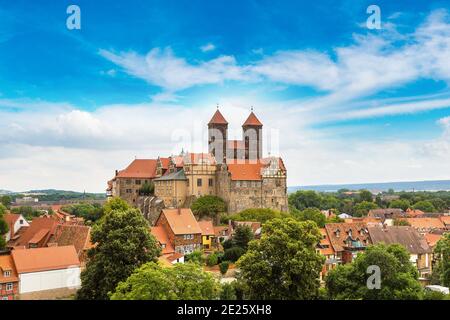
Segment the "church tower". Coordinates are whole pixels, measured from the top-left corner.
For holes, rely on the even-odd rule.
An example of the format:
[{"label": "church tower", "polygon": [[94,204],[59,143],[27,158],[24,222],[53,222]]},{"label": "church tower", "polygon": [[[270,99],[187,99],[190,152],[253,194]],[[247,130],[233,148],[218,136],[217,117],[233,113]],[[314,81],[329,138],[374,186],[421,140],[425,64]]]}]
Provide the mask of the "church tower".
[{"label": "church tower", "polygon": [[228,123],[220,112],[221,111],[217,110],[211,119],[208,124],[208,147],[209,153],[212,153],[216,159],[217,163],[223,163],[226,157],[227,145],[227,135]]},{"label": "church tower", "polygon": [[253,108],[249,116],[242,126],[243,130],[243,137],[245,145],[245,159],[256,160],[262,158],[262,129],[263,125],[262,124],[253,112]]}]

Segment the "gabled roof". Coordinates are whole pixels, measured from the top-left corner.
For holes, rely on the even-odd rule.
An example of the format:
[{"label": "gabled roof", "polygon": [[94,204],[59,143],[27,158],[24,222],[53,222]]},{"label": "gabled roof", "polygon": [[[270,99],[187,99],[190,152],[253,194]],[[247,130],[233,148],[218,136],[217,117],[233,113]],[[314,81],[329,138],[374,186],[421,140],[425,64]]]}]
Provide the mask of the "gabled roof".
[{"label": "gabled roof", "polygon": [[445,229],[445,226],[442,221],[438,218],[428,218],[424,217],[426,218],[408,218],[402,219],[407,221],[412,227],[419,229]]},{"label": "gabled roof", "polygon": [[60,247],[56,246],[54,247],[50,247],[31,249],[14,250],[11,252],[18,274],[25,273],[65,269],[69,267],[76,267],[80,266],[80,262],[74,246],[64,246]]},{"label": "gabled roof", "polygon": [[79,257],[85,249],[91,248],[90,237],[91,226],[65,224],[61,224],[57,226],[54,236],[49,240],[49,244],[54,243],[60,246],[66,246],[73,245]]},{"label": "gabled roof", "polygon": [[418,254],[431,253],[432,251],[425,238],[420,235],[414,228],[406,226],[389,226],[385,227],[375,226],[369,226],[368,229],[371,240],[373,244],[384,243],[388,245],[397,243],[403,246],[409,252],[413,254]]},{"label": "gabled roof", "polygon": [[21,233],[19,239],[8,242],[8,246],[13,247],[28,247],[29,241],[34,241],[38,238],[43,241],[43,246],[45,246],[47,241],[54,232],[58,224],[58,221],[52,218],[48,217],[39,217],[33,219],[29,227],[25,229],[23,233]]},{"label": "gabled roof", "polygon": [[8,213],[4,215],[4,219],[8,226],[14,225],[18,219],[19,219],[21,215],[20,214],[16,214]]},{"label": "gabled roof", "polygon": [[171,158],[164,158],[160,157],[159,160],[161,164],[161,166],[163,169],[167,169],[169,165],[170,159]]},{"label": "gabled roof", "polygon": [[424,236],[428,244],[432,249],[443,236],[442,234],[438,234],[426,233]]},{"label": "gabled roof", "polygon": [[151,227],[150,230],[151,233],[163,247],[161,251],[163,255],[166,254],[171,254],[175,252],[175,251],[164,228],[165,227],[159,226],[154,226],[156,227]]},{"label": "gabled roof", "polygon": [[345,247],[347,246],[346,241],[349,237],[349,232],[351,229],[351,237],[356,240],[358,238],[363,246],[367,246],[370,240],[366,224],[362,222],[354,222],[352,223],[330,223],[325,225],[326,230],[333,248],[337,252],[344,251]]},{"label": "gabled roof", "polygon": [[327,233],[325,228],[320,228],[320,232],[322,236],[322,238],[320,241],[319,245],[318,245],[320,253],[323,255],[331,255],[335,254],[335,253],[331,244],[330,239]]},{"label": "gabled roof", "polygon": [[155,159],[135,159],[127,168],[118,172],[117,177],[122,178],[146,178],[151,179],[156,176],[156,172],[157,160]]},{"label": "gabled roof", "polygon": [[[15,282],[19,280],[18,277],[17,273],[11,254],[7,254],[5,255],[0,255],[0,284],[3,283]],[[4,277],[4,271],[11,271],[11,275],[7,277]]]},{"label": "gabled roof", "polygon": [[213,224],[211,220],[203,220],[198,222],[199,225],[203,236],[213,236],[215,235],[214,228]]},{"label": "gabled roof", "polygon": [[244,122],[243,126],[260,126],[262,127],[263,125],[252,111],[245,122]]},{"label": "gabled roof", "polygon": [[228,123],[220,112],[221,111],[217,110],[216,111],[211,119],[208,124],[208,125],[215,124],[223,124],[227,125]]},{"label": "gabled roof", "polygon": [[169,173],[158,178],[154,179],[154,181],[171,181],[169,180],[176,181],[183,181],[187,180],[184,170],[183,169],[172,173]]},{"label": "gabled roof", "polygon": [[449,226],[450,224],[450,216],[440,216],[439,219],[445,224],[443,225]]},{"label": "gabled roof", "polygon": [[175,235],[194,234],[201,234],[202,232],[199,225],[192,212],[190,208],[180,208],[178,209],[163,209],[161,214],[163,214],[166,218],[170,227]]}]

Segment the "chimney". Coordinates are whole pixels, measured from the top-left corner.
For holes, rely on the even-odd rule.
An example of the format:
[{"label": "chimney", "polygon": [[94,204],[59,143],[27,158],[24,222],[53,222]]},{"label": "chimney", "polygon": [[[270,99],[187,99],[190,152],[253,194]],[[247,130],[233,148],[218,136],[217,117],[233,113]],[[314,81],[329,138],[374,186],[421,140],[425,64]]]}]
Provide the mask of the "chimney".
[{"label": "chimney", "polygon": [[118,170],[116,168],[115,172],[115,176],[119,175],[118,174]]}]

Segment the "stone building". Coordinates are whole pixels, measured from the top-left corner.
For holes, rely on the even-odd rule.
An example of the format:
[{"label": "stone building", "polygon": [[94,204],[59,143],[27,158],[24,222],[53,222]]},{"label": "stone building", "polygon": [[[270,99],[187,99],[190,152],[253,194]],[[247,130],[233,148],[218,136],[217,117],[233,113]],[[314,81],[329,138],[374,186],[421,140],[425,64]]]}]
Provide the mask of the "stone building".
[{"label": "stone building", "polygon": [[208,153],[184,153],[166,158],[150,159],[135,159],[125,170],[117,171],[115,177],[109,182],[108,195],[121,197],[134,206],[139,206],[139,190],[144,183],[151,181],[155,186],[154,192],[156,197],[162,200],[165,206],[175,208],[189,207],[193,200],[203,195],[216,195],[224,199],[230,213],[238,212],[250,208],[270,208],[282,211],[288,211],[286,178],[287,172],[281,157],[262,157],[262,124],[252,111],[242,126],[242,140],[228,140],[228,123],[218,109],[208,123]]}]

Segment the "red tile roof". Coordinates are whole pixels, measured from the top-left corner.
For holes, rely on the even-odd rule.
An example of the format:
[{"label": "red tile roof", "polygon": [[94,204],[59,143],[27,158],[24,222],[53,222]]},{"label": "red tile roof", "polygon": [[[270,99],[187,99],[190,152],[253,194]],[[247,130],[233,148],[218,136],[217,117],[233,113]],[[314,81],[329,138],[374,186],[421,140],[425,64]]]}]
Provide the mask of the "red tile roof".
[{"label": "red tile roof", "polygon": [[165,230],[164,227],[160,226],[154,226],[156,227],[151,227],[150,230],[151,233],[163,247],[161,251],[163,255],[167,254],[171,254],[175,252],[175,251]]},{"label": "red tile roof", "polygon": [[440,216],[440,220],[445,224],[443,225],[449,226],[450,224],[450,216]]},{"label": "red tile roof", "polygon": [[261,170],[264,166],[260,161],[255,163],[251,162],[240,163],[239,161],[234,161],[227,164],[229,173],[231,174],[231,180],[235,180],[258,181],[262,179]]},{"label": "red tile roof", "polygon": [[146,178],[151,179],[156,176],[156,171],[157,159],[135,159],[127,168],[118,172],[117,177],[122,178]]},{"label": "red tile roof", "polygon": [[213,236],[215,235],[214,228],[213,224],[211,220],[203,220],[198,222],[199,225],[203,236]]},{"label": "red tile roof", "polygon": [[440,234],[436,234],[426,233],[424,236],[429,246],[433,248],[436,244],[442,237],[444,235]]},{"label": "red tile roof", "polygon": [[16,221],[20,218],[20,214],[14,214],[8,213],[4,215],[4,219],[8,226],[14,225]]},{"label": "red tile roof", "polygon": [[33,249],[13,250],[12,255],[18,274],[24,273],[46,271],[62,269],[70,267],[76,267],[80,266],[80,262],[74,246],[64,246],[60,247],[56,246],[57,247],[49,247]]},{"label": "red tile roof", "polygon": [[218,109],[214,114],[212,118],[211,119],[208,124],[228,124],[228,123]]},{"label": "red tile roof", "polygon": [[170,158],[160,158],[158,159],[162,162],[161,163],[163,169],[168,169],[169,164],[170,160]]},{"label": "red tile roof", "polygon": [[420,229],[445,229],[445,227],[442,221],[438,218],[429,218],[426,217],[422,218],[406,218],[401,220],[406,220],[412,227]]},{"label": "red tile roof", "polygon": [[[47,242],[50,237],[54,232],[59,222],[49,217],[39,217],[34,219],[30,222],[30,226],[24,230],[24,232],[20,234],[20,236],[17,240],[13,240],[8,243],[8,246],[15,247],[19,247],[23,246],[28,247],[29,241],[35,241],[37,237],[41,237],[45,231],[40,230],[46,230],[46,235],[42,237],[45,238],[42,245],[45,246]],[[24,229],[23,227],[20,229]]]},{"label": "red tile roof", "polygon": [[90,242],[90,235],[91,227],[82,225],[61,224],[57,226],[54,236],[49,240],[49,244],[54,243],[59,246],[66,246],[73,245],[79,257],[85,249],[86,250],[92,246]]},{"label": "red tile roof", "polygon": [[366,246],[370,243],[370,238],[368,233],[366,224],[362,222],[356,222],[352,223],[330,223],[325,225],[325,228],[330,239],[331,244],[333,248],[336,252],[344,251],[345,247],[348,247],[346,242],[350,235],[349,233],[351,229],[351,238],[360,240],[362,246]]},{"label": "red tile roof", "polygon": [[322,246],[322,248],[319,248],[319,252],[323,255],[326,256],[330,255],[334,255],[335,253],[332,246],[329,238],[325,228],[320,228],[320,233],[322,234],[322,238],[320,241],[320,246]]},{"label": "red tile roof", "polygon": [[[15,282],[19,281],[17,271],[14,264],[11,254],[6,254],[8,255],[0,255],[0,283],[4,283]],[[11,271],[11,275],[7,277],[4,276],[4,271]]]},{"label": "red tile roof", "polygon": [[192,234],[201,234],[202,232],[199,225],[192,212],[191,209],[185,208],[181,208],[179,209],[163,209],[161,214],[165,215],[169,225],[175,235]]},{"label": "red tile roof", "polygon": [[179,253],[173,253],[173,254],[167,257],[166,259],[170,262],[172,262],[178,259],[183,257],[183,254]]},{"label": "red tile roof", "polygon": [[243,126],[263,126],[262,124],[253,112],[251,112],[249,116],[245,122],[244,122]]}]

